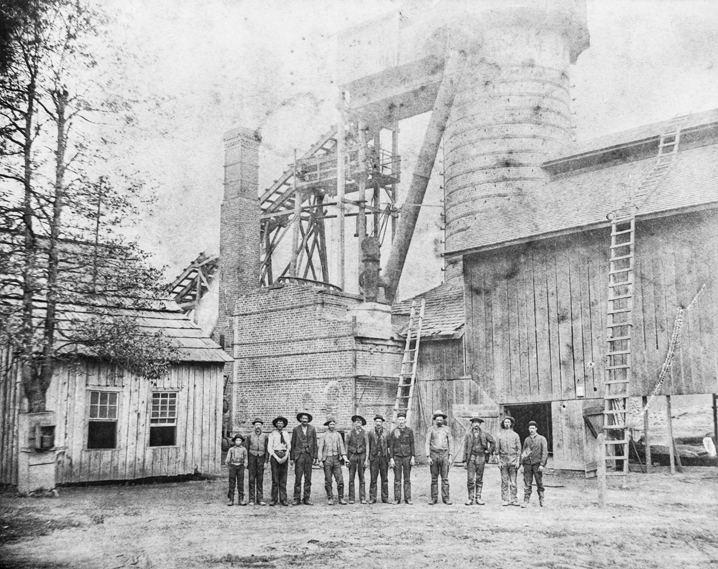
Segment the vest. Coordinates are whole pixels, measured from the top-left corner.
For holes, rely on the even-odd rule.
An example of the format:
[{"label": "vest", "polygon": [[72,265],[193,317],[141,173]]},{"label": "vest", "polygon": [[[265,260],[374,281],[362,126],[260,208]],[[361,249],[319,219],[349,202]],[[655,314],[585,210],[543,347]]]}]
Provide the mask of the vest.
[{"label": "vest", "polygon": [[366,451],[366,444],[365,431],[363,430],[358,433],[354,427],[349,434],[347,446],[347,450],[349,454],[364,454]]},{"label": "vest", "polygon": [[299,427],[298,432],[298,454],[304,453],[311,454],[309,439],[310,430],[308,427],[305,435],[301,427]]}]

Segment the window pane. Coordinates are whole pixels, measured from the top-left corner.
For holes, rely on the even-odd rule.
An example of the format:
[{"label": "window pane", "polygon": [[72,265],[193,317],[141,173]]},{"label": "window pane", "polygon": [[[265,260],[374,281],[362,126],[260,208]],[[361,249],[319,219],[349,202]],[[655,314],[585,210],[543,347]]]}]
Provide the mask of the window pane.
[{"label": "window pane", "polygon": [[100,404],[102,405],[106,405],[108,400],[108,393],[106,392],[100,392]]},{"label": "window pane", "polygon": [[109,449],[116,448],[116,421],[90,421],[88,424],[88,438],[87,449]]},{"label": "window pane", "polygon": [[150,446],[175,446],[175,437],[176,429],[174,426],[168,427],[163,426],[161,427],[153,427],[150,428]]},{"label": "window pane", "polygon": [[98,407],[96,404],[90,406],[90,418],[98,418]]},{"label": "window pane", "polygon": [[91,397],[90,403],[95,405],[98,403],[99,399],[99,392],[94,391],[90,393]]},{"label": "window pane", "polygon": [[114,393],[108,393],[109,397],[108,403],[113,406],[116,406],[117,404],[117,398],[118,394],[113,392]]},{"label": "window pane", "polygon": [[103,406],[99,408],[99,418],[108,418],[108,411],[107,407]]}]

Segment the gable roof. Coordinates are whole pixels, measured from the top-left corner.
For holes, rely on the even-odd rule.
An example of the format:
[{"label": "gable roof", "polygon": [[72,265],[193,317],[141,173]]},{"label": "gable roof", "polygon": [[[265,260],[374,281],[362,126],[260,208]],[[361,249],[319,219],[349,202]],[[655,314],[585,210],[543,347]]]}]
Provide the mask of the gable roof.
[{"label": "gable roof", "polygon": [[[463,241],[471,244],[471,252],[579,230],[609,225],[607,215],[622,205],[631,192],[651,170],[656,161],[660,135],[668,120],[573,146],[570,154],[545,163],[544,167],[552,176],[546,187],[518,202],[507,201],[499,210],[494,209],[466,231]],[[690,117],[683,129],[683,137],[676,160],[664,178],[641,206],[637,218],[670,214],[699,207],[718,207],[718,110]],[[464,254],[469,251],[457,249],[446,255]]]},{"label": "gable roof", "polygon": [[[429,339],[434,338],[448,339],[453,338],[459,338],[463,335],[465,318],[464,309],[463,284],[461,280],[452,280],[410,299],[392,305],[392,316],[406,316],[410,314],[412,301],[416,300],[418,304],[423,297],[425,301],[425,309],[421,337]],[[408,322],[400,328],[399,333],[405,336]]]}]

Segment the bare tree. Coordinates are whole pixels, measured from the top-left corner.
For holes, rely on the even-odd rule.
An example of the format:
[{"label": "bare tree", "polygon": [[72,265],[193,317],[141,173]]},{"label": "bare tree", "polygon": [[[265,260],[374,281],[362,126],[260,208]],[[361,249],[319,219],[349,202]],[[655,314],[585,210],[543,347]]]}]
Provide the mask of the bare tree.
[{"label": "bare tree", "polygon": [[[146,255],[122,237],[121,224],[135,212],[143,184],[107,169],[105,157],[110,150],[108,133],[113,124],[131,123],[131,103],[109,92],[96,57],[96,52],[113,53],[102,34],[105,17],[84,0],[30,0],[3,2],[0,30],[6,41],[0,59],[4,72],[0,81],[0,199],[0,339],[10,346],[23,372],[23,387],[32,411],[42,411],[57,360],[88,355],[104,357],[139,374],[154,377],[163,373],[178,354],[163,334],[144,335],[131,310],[156,306],[162,295],[159,271],[148,266]],[[72,306],[91,305],[90,317],[78,317]]]}]

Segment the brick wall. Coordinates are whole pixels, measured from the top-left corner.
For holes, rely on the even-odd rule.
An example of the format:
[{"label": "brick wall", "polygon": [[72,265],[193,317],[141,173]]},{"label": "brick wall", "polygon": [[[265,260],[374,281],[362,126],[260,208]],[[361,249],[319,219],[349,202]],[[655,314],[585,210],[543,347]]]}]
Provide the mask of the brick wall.
[{"label": "brick wall", "polygon": [[290,419],[290,427],[296,424],[295,415],[304,409],[314,415],[314,423],[321,427],[329,414],[336,416],[339,428],[350,428],[350,418],[357,409],[364,413],[386,412],[387,404],[391,407],[396,391],[396,377],[401,363],[402,343],[388,339],[367,339],[357,337],[351,309],[362,302],[354,296],[330,292],[306,285],[286,284],[257,290],[239,297],[235,307],[233,398],[234,418],[232,428],[236,431],[248,430],[251,419],[258,415],[267,425],[275,416],[282,415]]}]

